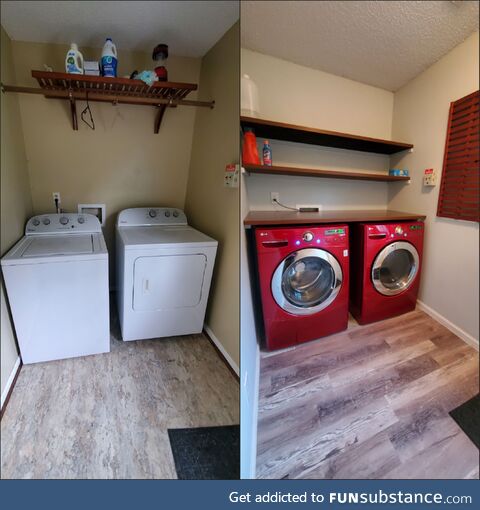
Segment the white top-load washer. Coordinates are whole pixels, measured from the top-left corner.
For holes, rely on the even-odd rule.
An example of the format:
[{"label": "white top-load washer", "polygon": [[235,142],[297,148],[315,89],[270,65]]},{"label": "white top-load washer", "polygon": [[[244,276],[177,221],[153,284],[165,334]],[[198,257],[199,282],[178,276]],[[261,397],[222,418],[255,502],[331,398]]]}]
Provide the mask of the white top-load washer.
[{"label": "white top-load washer", "polygon": [[34,216],[27,222],[25,236],[0,260],[23,363],[32,363],[106,352],[110,351],[109,309],[108,254],[98,217],[88,214],[59,213]]},{"label": "white top-load washer", "polygon": [[178,209],[168,208],[133,208],[120,212],[117,222],[117,292],[119,316],[123,340],[136,340],[198,333],[202,330],[218,242],[189,226],[184,212]]}]

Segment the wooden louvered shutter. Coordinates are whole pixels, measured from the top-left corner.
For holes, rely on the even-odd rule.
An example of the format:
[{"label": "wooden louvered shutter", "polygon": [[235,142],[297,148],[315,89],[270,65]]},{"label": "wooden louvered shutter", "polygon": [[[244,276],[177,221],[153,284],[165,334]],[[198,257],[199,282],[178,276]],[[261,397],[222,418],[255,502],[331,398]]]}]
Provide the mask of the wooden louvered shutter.
[{"label": "wooden louvered shutter", "polygon": [[480,221],[479,206],[479,195],[480,191],[479,180],[479,156],[480,152],[479,145],[480,132],[479,127],[479,90],[471,94],[451,103],[448,124],[444,158],[441,184],[438,203],[437,216],[476,222]]}]

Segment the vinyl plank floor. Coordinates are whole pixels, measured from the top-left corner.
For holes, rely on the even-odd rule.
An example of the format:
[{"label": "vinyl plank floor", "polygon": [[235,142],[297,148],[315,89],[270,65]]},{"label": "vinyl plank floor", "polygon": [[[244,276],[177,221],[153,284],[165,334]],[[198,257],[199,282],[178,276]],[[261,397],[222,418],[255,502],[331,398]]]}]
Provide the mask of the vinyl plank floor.
[{"label": "vinyl plank floor", "polygon": [[365,326],[351,323],[345,332],[278,352],[262,353],[261,362],[257,460],[257,478],[478,478],[478,450],[449,415],[449,411],[479,392],[478,352],[423,312],[415,311],[405,315]]},{"label": "vinyl plank floor", "polygon": [[177,478],[167,432],[168,428],[179,428],[239,424],[239,384],[226,367],[207,338],[202,334],[171,338],[130,342],[121,342],[116,317],[112,316],[111,353],[23,366],[1,422],[1,477],[5,479],[19,478],[102,479],[144,479]]}]

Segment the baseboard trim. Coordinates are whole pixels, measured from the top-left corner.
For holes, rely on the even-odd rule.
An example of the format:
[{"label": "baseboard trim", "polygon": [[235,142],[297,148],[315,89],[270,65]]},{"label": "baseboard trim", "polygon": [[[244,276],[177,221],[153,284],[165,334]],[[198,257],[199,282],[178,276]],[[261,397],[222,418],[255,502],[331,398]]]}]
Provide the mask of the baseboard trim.
[{"label": "baseboard trim", "polygon": [[22,365],[20,356],[18,356],[10,375],[8,379],[4,390],[1,396],[1,408],[0,419],[3,415],[13,390],[20,371]]},{"label": "baseboard trim", "polygon": [[204,331],[216,348],[221,356],[225,361],[227,365],[231,368],[236,375],[237,378],[239,378],[239,373],[240,373],[238,365],[236,364],[215,335],[209,326],[205,322],[204,327]]},{"label": "baseboard trim", "polygon": [[417,299],[417,307],[426,313],[448,329],[466,343],[474,348],[478,351],[479,349],[479,341],[459,327],[454,324],[439,313],[421,301]]}]

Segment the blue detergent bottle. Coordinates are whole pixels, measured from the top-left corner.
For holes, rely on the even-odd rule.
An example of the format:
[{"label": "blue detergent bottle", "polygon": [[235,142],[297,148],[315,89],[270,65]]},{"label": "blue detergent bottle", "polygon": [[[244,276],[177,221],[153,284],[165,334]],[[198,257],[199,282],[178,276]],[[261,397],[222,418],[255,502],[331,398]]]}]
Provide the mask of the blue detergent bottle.
[{"label": "blue detergent bottle", "polygon": [[102,76],[107,77],[117,77],[117,52],[116,47],[111,38],[107,38],[102,51],[101,64],[101,70]]}]

